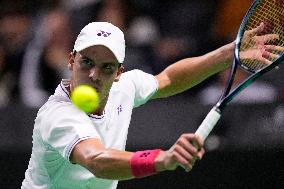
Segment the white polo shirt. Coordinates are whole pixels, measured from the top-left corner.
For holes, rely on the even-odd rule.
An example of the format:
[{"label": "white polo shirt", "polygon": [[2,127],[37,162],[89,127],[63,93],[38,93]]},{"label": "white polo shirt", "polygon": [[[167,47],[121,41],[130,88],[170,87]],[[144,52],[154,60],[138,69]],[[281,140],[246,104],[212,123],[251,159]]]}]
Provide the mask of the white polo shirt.
[{"label": "white polo shirt", "polygon": [[91,172],[77,164],[72,164],[69,160],[70,155],[75,145],[81,141],[90,138],[99,138],[106,148],[125,150],[127,135],[132,113],[132,109],[141,105],[148,101],[158,89],[157,81],[154,76],[143,72],[139,70],[134,70],[122,74],[119,81],[114,83],[110,91],[109,97],[103,116],[88,115],[75,107],[71,102],[66,87],[69,81],[63,80],[49,100],[41,107],[36,118],[33,133],[33,145],[32,152],[28,167],[25,174],[25,178],[22,184],[22,189],[90,189],[116,189],[118,181],[102,179],[96,178]]}]

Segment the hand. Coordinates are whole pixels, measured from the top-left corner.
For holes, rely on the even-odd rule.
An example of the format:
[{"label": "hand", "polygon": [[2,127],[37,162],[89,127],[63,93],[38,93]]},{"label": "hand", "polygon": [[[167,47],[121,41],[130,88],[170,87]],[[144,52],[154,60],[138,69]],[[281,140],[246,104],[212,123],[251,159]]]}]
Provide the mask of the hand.
[{"label": "hand", "polygon": [[179,166],[183,167],[186,171],[190,171],[193,167],[196,160],[200,160],[203,156],[205,152],[203,146],[203,142],[197,135],[193,134],[184,134],[180,136],[180,137],[176,142],[168,151],[164,151],[160,153],[156,160],[156,167],[157,171],[170,170],[174,170]]},{"label": "hand", "polygon": [[243,61],[247,60],[251,61],[252,60],[260,62],[266,65],[268,65],[272,63],[271,59],[272,60],[274,60],[280,57],[280,56],[269,51],[280,51],[284,52],[284,48],[279,46],[269,45],[259,45],[257,46],[240,52],[240,59]]},{"label": "hand", "polygon": [[265,27],[264,23],[261,23],[258,27],[254,28],[255,29],[245,31],[244,35],[242,39],[241,47],[240,58],[243,61],[247,60],[251,61],[251,60],[259,62],[267,65],[271,64],[273,60],[277,59],[280,55],[276,52],[284,52],[284,47],[270,44],[280,39],[278,34],[273,34],[272,31],[268,34],[263,34]]},{"label": "hand", "polygon": [[[254,45],[264,44],[268,42],[273,42],[271,41],[279,40],[279,35],[277,34],[272,33],[272,29],[271,31],[268,31],[268,28],[265,28],[265,24],[262,22],[260,25],[255,28],[250,30],[246,30],[244,33],[242,40],[242,44],[250,46],[256,46]],[[268,25],[267,27],[269,27]]]}]

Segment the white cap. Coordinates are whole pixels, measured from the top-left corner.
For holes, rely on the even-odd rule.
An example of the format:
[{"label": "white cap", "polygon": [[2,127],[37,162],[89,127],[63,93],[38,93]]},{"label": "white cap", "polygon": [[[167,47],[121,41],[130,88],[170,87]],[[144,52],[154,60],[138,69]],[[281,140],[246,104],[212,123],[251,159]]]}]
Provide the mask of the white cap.
[{"label": "white cap", "polygon": [[81,31],[79,35],[78,35],[74,45],[74,50],[78,52],[89,47],[96,45],[102,45],[108,48],[112,51],[119,63],[123,63],[123,61],[125,57],[125,41],[123,32],[117,27],[107,22],[92,22],[85,26]]}]

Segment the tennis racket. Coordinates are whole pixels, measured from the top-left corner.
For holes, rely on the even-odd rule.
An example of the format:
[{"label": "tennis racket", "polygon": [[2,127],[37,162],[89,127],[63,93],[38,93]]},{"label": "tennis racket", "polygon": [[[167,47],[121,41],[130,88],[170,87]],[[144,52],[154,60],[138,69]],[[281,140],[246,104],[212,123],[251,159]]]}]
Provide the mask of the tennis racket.
[{"label": "tennis racket", "polygon": [[[255,0],[247,12],[240,26],[236,39],[236,44],[234,54],[234,60],[231,67],[231,71],[224,91],[216,104],[207,115],[195,133],[204,140],[205,140],[220,118],[223,111],[227,104],[235,98],[239,93],[264,74],[275,69],[275,67],[284,62],[284,0]],[[249,77],[236,87],[232,91],[231,88],[238,65],[249,73]]]}]

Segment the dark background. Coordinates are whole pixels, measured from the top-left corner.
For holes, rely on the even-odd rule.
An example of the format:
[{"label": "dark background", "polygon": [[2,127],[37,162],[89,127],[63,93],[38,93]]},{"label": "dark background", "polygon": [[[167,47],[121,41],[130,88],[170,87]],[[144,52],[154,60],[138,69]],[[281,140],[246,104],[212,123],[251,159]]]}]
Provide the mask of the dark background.
[{"label": "dark background", "polygon": [[[31,153],[33,124],[38,109],[54,91],[61,78],[68,78],[67,69],[68,55],[72,50],[76,37],[83,26],[92,21],[108,21],[118,26],[125,33],[126,41],[126,56],[124,64],[126,70],[137,68],[152,74],[157,74],[169,65],[182,58],[202,55],[225,44],[234,40],[239,25],[252,0],[162,0],[90,0],[86,1],[66,0],[0,0],[0,189],[13,189],[20,188]],[[207,151],[203,159],[197,163],[192,171],[187,173],[180,169],[170,172],[165,172],[151,177],[119,182],[119,189],[200,189],[261,188],[284,189],[284,79],[284,66],[260,79],[260,84],[267,84],[262,88],[254,88],[253,97],[250,101],[233,103],[226,109],[218,125],[208,139],[205,145]],[[169,149],[181,134],[187,132],[195,132],[204,117],[213,105],[205,105],[200,95],[203,90],[212,86],[221,87],[225,76],[221,73],[212,77],[188,92],[166,99],[152,101],[140,108],[134,110],[127,143],[127,150],[132,151],[157,148]],[[267,100],[256,103],[261,91],[268,88],[274,90],[276,95]]]},{"label": "dark background", "polygon": [[[180,169],[170,172],[165,172],[151,177],[119,182],[119,189],[143,189],[162,189],[213,188],[219,189],[228,188],[284,188],[284,167],[283,163],[284,155],[284,140],[283,136],[284,132],[284,103],[276,103],[274,104],[238,105],[233,104],[225,111],[223,116],[211,136],[217,136],[220,140],[220,145],[216,148],[210,150],[210,145],[206,143],[207,152],[202,160],[196,164],[194,168],[191,172],[187,173]],[[157,148],[168,149],[180,135],[185,132],[194,132],[197,126],[211,107],[201,105],[185,95],[179,95],[167,99],[155,100],[139,108],[134,111],[127,144],[127,150],[133,151],[137,150]],[[24,177],[24,173],[27,167],[31,151],[31,138],[33,126],[33,121],[36,115],[37,110],[28,108],[22,105],[16,104],[0,110],[1,117],[0,122],[1,139],[0,158],[0,188],[19,188]]]}]

